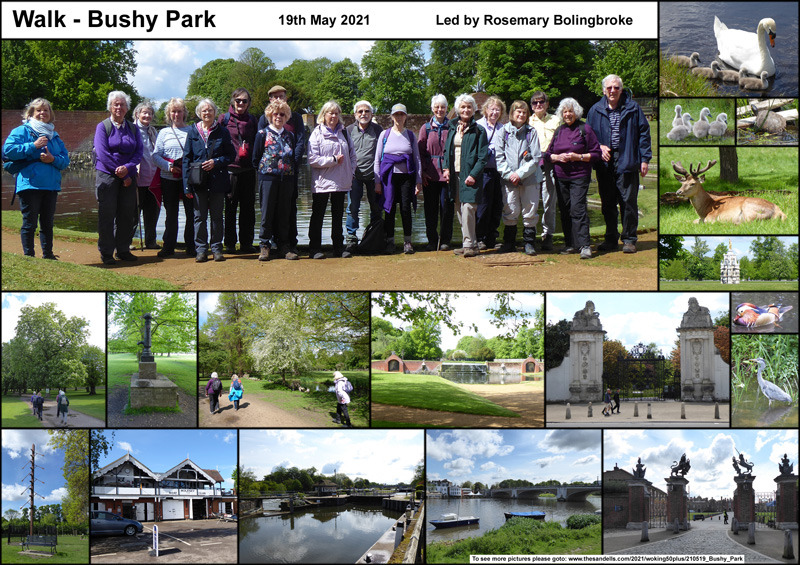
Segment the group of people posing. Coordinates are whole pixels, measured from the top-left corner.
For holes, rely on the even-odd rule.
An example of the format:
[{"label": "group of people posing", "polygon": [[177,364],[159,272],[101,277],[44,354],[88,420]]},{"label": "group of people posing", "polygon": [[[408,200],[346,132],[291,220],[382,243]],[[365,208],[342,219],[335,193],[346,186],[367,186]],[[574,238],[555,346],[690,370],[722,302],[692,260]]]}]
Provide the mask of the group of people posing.
[{"label": "group of people posing", "polygon": [[[400,207],[404,253],[412,254],[412,219],[418,194],[423,193],[427,251],[450,250],[454,215],[462,227],[462,244],[452,251],[470,258],[487,248],[509,253],[517,249],[518,223],[522,215],[524,254],[553,250],[556,202],[559,208],[564,238],[563,254],[579,253],[582,259],[591,259],[587,198],[591,169],[596,171],[606,231],[599,251],[616,251],[621,238],[624,253],[636,253],[639,175],[646,176],[651,155],[649,125],[640,106],[623,89],[622,78],[611,74],[603,80],[603,98],[591,107],[584,122],[582,106],[573,98],[562,98],[554,115],[548,113],[548,94],[537,90],[528,102],[516,99],[507,110],[503,100],[491,95],[479,110],[474,96],[463,94],[456,98],[451,119],[446,96],[439,94],[430,99],[432,115],[416,134],[405,126],[409,115],[401,102],[391,108],[392,127],[384,130],[373,120],[374,108],[364,99],[353,106],[355,122],[345,128],[339,103],[330,100],[320,110],[315,128],[308,135],[301,116],[288,107],[285,88],[276,84],[269,92],[270,102],[259,120],[249,112],[252,97],[244,87],[233,91],[228,111],[222,114],[211,99],[202,99],[196,107],[197,122],[189,125],[185,100],[172,98],[165,107],[166,126],[158,132],[152,123],[156,110],[146,102],[133,109],[133,123],[125,119],[131,102],[126,93],[116,90],[108,95],[109,118],[97,125],[94,142],[98,212],[98,246],[103,264],[137,260],[130,247],[141,216],[143,244],[163,258],[175,255],[181,204],[185,213],[184,234],[186,253],[200,262],[225,260],[225,253],[258,253],[258,260],[298,259],[297,238],[298,171],[305,155],[312,172],[312,209],[308,229],[309,257],[322,260],[322,226],[330,200],[332,255],[345,258],[361,252],[395,252],[395,211]],[[69,156],[53,126],[53,108],[41,97],[25,107],[24,124],[12,131],[4,146],[4,158],[14,165],[23,219],[21,234],[24,254],[34,256],[34,234],[38,222],[43,256],[53,260],[52,228],[61,171],[69,164]],[[358,241],[359,211],[364,195],[370,208],[370,241]],[[163,201],[166,216],[161,246],[156,242],[156,226]],[[256,192],[260,198],[259,248],[254,247]],[[540,240],[536,240],[540,198],[543,209]]]}]

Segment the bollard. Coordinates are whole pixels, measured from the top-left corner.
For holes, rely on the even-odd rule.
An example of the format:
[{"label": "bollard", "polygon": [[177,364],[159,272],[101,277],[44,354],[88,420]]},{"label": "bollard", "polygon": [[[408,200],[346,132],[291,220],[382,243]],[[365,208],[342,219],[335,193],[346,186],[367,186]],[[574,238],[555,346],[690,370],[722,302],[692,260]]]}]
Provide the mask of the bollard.
[{"label": "bollard", "polygon": [[647,419],[652,419],[651,405],[652,404],[648,402],[647,405],[648,410],[647,413]]},{"label": "bollard", "polygon": [[639,541],[644,542],[649,541],[649,538],[648,525],[647,521],[643,521],[642,524],[642,529],[641,540]]},{"label": "bollard", "polygon": [[685,403],[682,402],[681,405],[681,419],[685,420],[686,419],[685,408]]},{"label": "bollard", "polygon": [[680,527],[678,518],[675,518],[673,532],[674,534],[678,534],[680,530]]},{"label": "bollard", "polygon": [[638,409],[638,402],[635,402],[634,405],[634,417],[638,417],[639,416]]},{"label": "bollard", "polygon": [[784,530],[784,547],[783,558],[789,560],[794,561],[795,559],[793,548],[792,532],[788,528]]},{"label": "bollard", "polygon": [[748,544],[753,546],[756,542],[755,541],[755,523],[756,522],[752,521],[749,523],[748,530]]},{"label": "bollard", "polygon": [[733,532],[734,535],[738,535],[739,531],[739,527],[737,518],[734,516],[731,523],[731,528]]},{"label": "bollard", "polygon": [[401,520],[396,523],[395,528],[395,536],[394,547],[396,548],[403,541],[404,529],[404,522]]},{"label": "bollard", "polygon": [[571,419],[571,408],[570,403],[567,403],[566,408],[566,420]]},{"label": "bollard", "polygon": [[592,411],[592,404],[593,403],[589,402],[588,407],[588,417],[590,417],[591,418],[593,416]]},{"label": "bollard", "polygon": [[717,403],[715,403],[715,414],[714,418],[716,419],[720,419],[719,408],[719,404]]}]

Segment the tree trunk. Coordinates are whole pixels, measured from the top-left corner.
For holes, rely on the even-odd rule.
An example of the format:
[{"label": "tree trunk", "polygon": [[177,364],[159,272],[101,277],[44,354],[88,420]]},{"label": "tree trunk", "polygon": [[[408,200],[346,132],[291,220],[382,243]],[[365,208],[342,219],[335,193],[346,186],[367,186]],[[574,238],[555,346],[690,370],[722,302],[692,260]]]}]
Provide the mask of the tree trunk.
[{"label": "tree trunk", "polygon": [[738,170],[738,158],[735,146],[719,146],[720,162],[720,180],[733,184],[739,183]]}]

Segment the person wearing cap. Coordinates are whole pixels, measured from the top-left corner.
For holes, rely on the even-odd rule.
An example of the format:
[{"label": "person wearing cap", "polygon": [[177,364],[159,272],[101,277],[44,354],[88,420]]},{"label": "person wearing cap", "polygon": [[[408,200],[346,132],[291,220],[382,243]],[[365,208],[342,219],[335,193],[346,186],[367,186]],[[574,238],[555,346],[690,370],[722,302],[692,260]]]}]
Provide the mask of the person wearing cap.
[{"label": "person wearing cap", "polygon": [[467,94],[462,94],[456,99],[455,106],[457,117],[450,121],[450,127],[445,147],[443,171],[445,179],[449,184],[451,197],[455,202],[455,211],[462,228],[462,248],[454,250],[455,254],[474,258],[479,252],[476,231],[476,219],[478,204],[481,200],[484,179],[483,170],[488,160],[488,138],[484,129],[475,121],[474,116],[477,109],[477,104],[474,98]]},{"label": "person wearing cap", "polygon": [[354,106],[355,122],[346,128],[356,153],[357,163],[348,200],[346,227],[346,249],[351,253],[358,243],[357,231],[359,227],[359,214],[362,195],[366,194],[370,210],[370,224],[381,218],[382,210],[377,201],[375,190],[374,160],[377,147],[378,138],[382,132],[382,127],[372,120],[374,110],[371,104],[365,100],[360,100]]},{"label": "person wearing cap", "polygon": [[401,217],[403,226],[404,240],[403,253],[408,254],[415,253],[411,243],[412,231],[412,208],[416,209],[416,196],[422,188],[421,164],[416,136],[406,128],[407,112],[405,105],[398,103],[391,108],[393,126],[383,132],[379,138],[374,162],[375,190],[386,214],[384,223],[387,245],[386,252],[390,254],[394,252],[394,240],[396,204],[400,203]]},{"label": "person wearing cap", "polygon": [[[419,151],[422,168],[422,174],[427,242],[426,251],[449,250],[452,236],[454,212],[453,203],[449,196],[448,185],[444,180],[442,168],[446,138],[449,131],[449,122],[446,117],[449,103],[444,95],[438,94],[431,98],[431,109],[434,116],[419,129]],[[439,217],[442,223],[437,226]]]},{"label": "person wearing cap", "polygon": [[318,116],[318,124],[309,137],[308,160],[312,173],[312,212],[309,224],[309,256],[314,259],[322,259],[326,256],[321,251],[322,229],[323,222],[329,198],[331,202],[331,237],[334,255],[345,258],[352,257],[351,253],[344,248],[343,221],[345,196],[352,184],[353,173],[357,164],[355,150],[340,121],[341,107],[336,101],[330,100],[322,108]]},{"label": "person wearing cap", "polygon": [[349,415],[348,405],[351,401],[346,389],[348,381],[344,375],[338,371],[334,371],[334,388],[337,399],[337,415],[338,423],[340,423],[346,427],[352,427]]},{"label": "person wearing cap", "polygon": [[[557,199],[555,181],[552,163],[541,161],[541,201],[543,207],[541,251],[553,251],[553,235],[555,231]],[[542,91],[535,91],[531,97],[530,104],[532,113],[528,123],[536,130],[542,152],[548,149],[554,132],[561,122],[560,117],[554,114],[548,114],[549,102],[547,94]]]},{"label": "person wearing cap", "polygon": [[[308,137],[305,125],[301,114],[290,110],[291,115],[287,118],[284,128],[293,134],[295,138],[295,144],[293,152],[294,170],[299,171],[303,158],[306,154],[306,149]],[[290,225],[290,254],[298,256],[297,245],[297,206],[299,174],[294,177],[292,201],[292,211],[289,219]],[[268,92],[269,102],[279,100],[288,104],[286,88],[280,85],[274,85]],[[262,115],[259,120],[258,130],[266,129],[269,125],[266,115]]]}]

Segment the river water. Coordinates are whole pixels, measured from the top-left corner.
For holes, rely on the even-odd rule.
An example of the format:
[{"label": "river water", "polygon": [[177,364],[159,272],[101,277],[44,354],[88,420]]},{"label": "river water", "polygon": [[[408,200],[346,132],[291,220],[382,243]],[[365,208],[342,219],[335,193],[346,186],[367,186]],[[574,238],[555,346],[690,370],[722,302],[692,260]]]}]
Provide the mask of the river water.
[{"label": "river water", "polygon": [[591,495],[583,502],[559,502],[553,497],[525,499],[471,498],[461,499],[429,499],[427,503],[427,520],[439,519],[442,514],[457,513],[462,516],[472,515],[481,518],[478,525],[440,529],[435,528],[428,523],[427,530],[427,543],[478,537],[488,531],[501,527],[506,522],[504,512],[513,511],[519,512],[542,511],[546,512],[545,521],[557,521],[564,527],[569,516],[576,514],[592,514],[601,507],[601,496]]},{"label": "river water", "polygon": [[341,507],[329,507],[297,512],[291,515],[251,518],[243,518],[239,523],[239,563],[355,563],[400,516],[400,512],[359,504],[349,504]]}]

